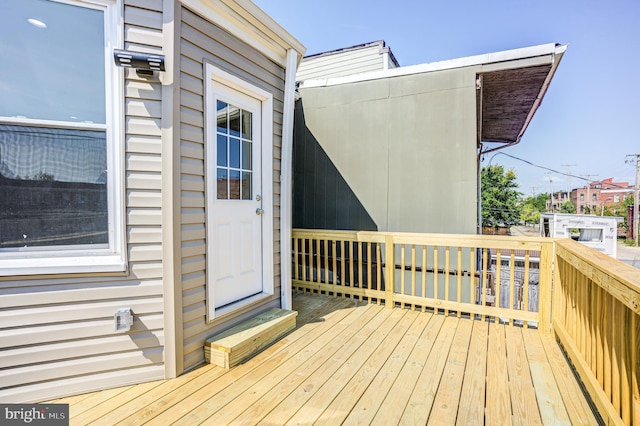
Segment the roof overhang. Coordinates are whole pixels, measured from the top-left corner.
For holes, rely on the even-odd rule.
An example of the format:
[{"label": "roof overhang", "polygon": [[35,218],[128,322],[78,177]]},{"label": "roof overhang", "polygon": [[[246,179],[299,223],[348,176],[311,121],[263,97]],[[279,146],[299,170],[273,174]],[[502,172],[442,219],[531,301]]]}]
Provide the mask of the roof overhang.
[{"label": "roof overhang", "polygon": [[298,53],[297,63],[301,60],[306,50],[305,46],[291,35],[272,18],[250,0],[178,0],[184,5],[196,12],[202,17],[219,26],[246,43],[263,53],[272,60],[284,68],[287,63],[287,51],[293,49]]},{"label": "roof overhang", "polygon": [[483,64],[478,74],[477,88],[480,105],[479,128],[479,142],[486,143],[498,143],[492,150],[498,149],[506,145],[512,145],[519,142],[540,105],[566,49],[566,45],[551,44],[527,49],[517,49],[523,54],[518,58],[487,64]]},{"label": "roof overhang", "polygon": [[491,142],[498,143],[500,147],[518,143],[522,137],[545,94],[567,46],[554,43],[443,61],[333,78],[301,81],[300,88],[322,87],[423,73],[467,67],[477,67],[478,117],[478,134],[479,142]]}]

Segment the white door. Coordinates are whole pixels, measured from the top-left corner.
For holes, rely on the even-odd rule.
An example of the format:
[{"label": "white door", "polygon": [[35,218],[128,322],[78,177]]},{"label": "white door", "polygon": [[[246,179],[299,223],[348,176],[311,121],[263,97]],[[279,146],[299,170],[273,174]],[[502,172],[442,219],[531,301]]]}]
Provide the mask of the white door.
[{"label": "white door", "polygon": [[209,179],[209,233],[208,250],[210,270],[209,277],[213,299],[214,310],[230,305],[263,293],[263,263],[262,240],[263,230],[261,154],[261,101],[215,81],[212,88],[215,110],[216,130],[211,129],[207,142],[208,156],[207,173],[216,179]]}]

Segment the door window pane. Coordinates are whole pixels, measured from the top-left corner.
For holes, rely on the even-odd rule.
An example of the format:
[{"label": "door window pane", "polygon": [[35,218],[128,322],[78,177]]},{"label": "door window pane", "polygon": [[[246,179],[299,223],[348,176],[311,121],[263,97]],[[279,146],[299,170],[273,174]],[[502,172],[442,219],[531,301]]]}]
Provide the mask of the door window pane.
[{"label": "door window pane", "polygon": [[252,116],[251,112],[242,110],[242,138],[251,140],[252,138]]},{"label": "door window pane", "polygon": [[229,199],[236,200],[240,200],[240,172],[236,170],[231,170],[229,173]]},{"label": "door window pane", "polygon": [[217,199],[229,199],[228,192],[228,173],[227,169],[221,168],[217,168]]},{"label": "door window pane", "polygon": [[251,170],[252,168],[252,143],[247,141],[243,141],[242,158],[242,168],[246,170]]},{"label": "door window pane", "polygon": [[217,100],[217,111],[216,115],[217,123],[217,131],[224,134],[228,133],[228,124],[227,103]]},{"label": "door window pane", "polygon": [[240,115],[241,111],[239,108],[229,104],[229,126],[230,134],[237,137],[240,136]]},{"label": "door window pane", "polygon": [[217,153],[216,157],[217,161],[217,166],[227,166],[228,162],[227,161],[227,144],[228,138],[223,135],[217,135]]},{"label": "door window pane", "polygon": [[233,168],[240,168],[240,140],[235,138],[229,138],[229,166]]},{"label": "door window pane", "polygon": [[252,198],[252,188],[251,190],[252,182],[252,173],[250,172],[242,172],[242,199],[245,200],[251,200]]}]

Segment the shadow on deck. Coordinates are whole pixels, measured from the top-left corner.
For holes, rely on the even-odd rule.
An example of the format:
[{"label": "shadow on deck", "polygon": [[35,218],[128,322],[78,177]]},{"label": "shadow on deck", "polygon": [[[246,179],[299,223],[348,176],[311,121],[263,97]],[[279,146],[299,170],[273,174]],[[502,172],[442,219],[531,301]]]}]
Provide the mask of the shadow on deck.
[{"label": "shadow on deck", "polygon": [[247,362],[229,370],[207,364],[177,378],[86,394],[54,401],[70,404],[71,424],[186,424],[343,424],[496,424],[595,424],[596,420],[556,342],[531,329],[396,308],[392,309],[351,299],[295,294],[293,308],[299,312],[297,329]]}]

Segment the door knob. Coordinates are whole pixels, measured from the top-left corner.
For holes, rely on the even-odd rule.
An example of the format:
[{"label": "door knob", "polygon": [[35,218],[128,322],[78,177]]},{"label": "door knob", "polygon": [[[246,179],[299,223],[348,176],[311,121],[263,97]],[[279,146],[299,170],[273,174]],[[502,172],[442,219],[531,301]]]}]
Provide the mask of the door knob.
[{"label": "door knob", "polygon": [[262,215],[264,212],[265,211],[261,208],[257,208],[256,211],[256,215]]}]

